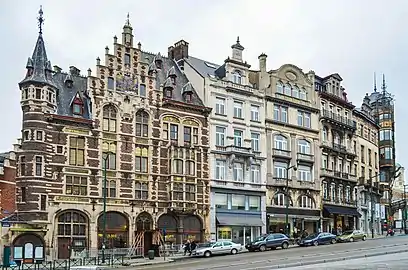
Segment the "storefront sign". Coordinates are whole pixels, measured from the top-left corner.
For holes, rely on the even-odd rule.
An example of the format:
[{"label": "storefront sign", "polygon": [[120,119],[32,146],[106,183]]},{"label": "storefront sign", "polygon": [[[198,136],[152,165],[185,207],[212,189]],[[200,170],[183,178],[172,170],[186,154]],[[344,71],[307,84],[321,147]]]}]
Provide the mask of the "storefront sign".
[{"label": "storefront sign", "polygon": [[89,199],[87,198],[76,197],[72,196],[73,197],[69,196],[56,196],[55,199],[57,201],[64,201],[81,202],[89,202]]},{"label": "storefront sign", "polygon": [[89,133],[89,131],[81,129],[68,128],[64,128],[63,131],[67,133],[71,133],[83,135],[88,135]]},{"label": "storefront sign", "polygon": [[[105,201],[109,204],[129,204],[129,201],[128,200],[118,199],[108,199]],[[103,199],[99,199],[99,202],[103,202]]]}]

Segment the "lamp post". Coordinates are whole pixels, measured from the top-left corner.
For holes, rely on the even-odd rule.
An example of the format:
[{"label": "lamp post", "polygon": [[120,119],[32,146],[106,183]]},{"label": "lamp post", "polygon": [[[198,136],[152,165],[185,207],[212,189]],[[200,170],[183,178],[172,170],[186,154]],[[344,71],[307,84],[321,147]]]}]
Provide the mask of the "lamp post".
[{"label": "lamp post", "polygon": [[289,227],[289,205],[290,201],[289,192],[289,173],[290,169],[294,169],[292,170],[297,171],[297,169],[296,165],[292,165],[292,166],[286,168],[286,201],[285,208],[286,206],[285,213],[285,233],[289,238],[289,232],[290,234]]},{"label": "lamp post", "polygon": [[374,237],[374,210],[375,212],[374,203],[374,199],[373,184],[372,179],[375,178],[381,174],[382,173],[378,173],[373,176],[370,177],[366,180],[370,181],[370,192],[371,210],[370,208],[371,216],[371,235],[373,239]]},{"label": "lamp post", "polygon": [[105,152],[102,157],[104,164],[104,168],[103,175],[104,173],[103,186],[103,225],[102,248],[102,263],[105,263],[105,257],[106,239],[106,231],[107,219],[106,215],[107,201],[107,167],[109,163],[109,157],[111,153],[112,152]]},{"label": "lamp post", "polygon": [[406,205],[407,207],[406,188],[407,184],[404,184],[403,191],[404,206],[402,214],[403,224],[404,233],[407,234],[408,234],[406,223],[407,221],[407,210]]}]

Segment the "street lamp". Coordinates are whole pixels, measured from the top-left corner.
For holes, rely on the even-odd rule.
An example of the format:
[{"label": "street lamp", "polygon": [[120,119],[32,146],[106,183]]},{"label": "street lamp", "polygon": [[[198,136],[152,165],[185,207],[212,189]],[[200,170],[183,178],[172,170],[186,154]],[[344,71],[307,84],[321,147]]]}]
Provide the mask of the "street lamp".
[{"label": "street lamp", "polygon": [[406,207],[407,205],[406,190],[407,184],[404,184],[403,189],[404,187],[403,192],[404,206],[402,214],[403,224],[404,233],[407,234],[408,234],[406,223],[407,221],[407,211]]},{"label": "street lamp", "polygon": [[370,181],[370,193],[371,209],[370,208],[371,216],[371,235],[373,239],[374,237],[374,210],[375,212],[374,204],[374,200],[373,193],[374,195],[373,188],[373,181],[372,183],[371,179],[375,178],[380,175],[382,174],[380,173],[378,173],[373,176],[369,177],[370,178],[366,179]]},{"label": "street lamp", "polygon": [[292,166],[286,168],[286,198],[285,221],[285,233],[288,237],[290,232],[289,229],[289,205],[290,201],[289,192],[289,170],[292,169],[295,171],[297,171],[297,167],[296,165],[292,165]]},{"label": "street lamp", "polygon": [[107,201],[107,167],[109,163],[109,156],[114,153],[110,152],[104,152],[102,156],[104,164],[104,168],[103,193],[103,227],[102,246],[102,263],[105,263],[105,257],[106,239],[106,229],[107,219],[106,215]]}]

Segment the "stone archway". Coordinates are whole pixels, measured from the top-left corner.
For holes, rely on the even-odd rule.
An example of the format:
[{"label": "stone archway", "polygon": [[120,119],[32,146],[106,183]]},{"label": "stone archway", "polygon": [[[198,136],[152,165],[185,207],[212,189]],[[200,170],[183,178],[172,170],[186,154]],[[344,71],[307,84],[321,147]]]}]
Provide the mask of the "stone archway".
[{"label": "stone archway", "polygon": [[56,218],[57,228],[57,235],[58,257],[60,259],[68,259],[70,256],[70,252],[74,254],[82,251],[88,246],[89,224],[89,219],[85,213],[77,210],[67,210],[58,214]]},{"label": "stone archway", "polygon": [[196,215],[190,215],[185,217],[184,218],[183,222],[184,232],[184,238],[188,239],[191,241],[202,242],[204,241],[203,230],[203,225],[201,219]]},{"label": "stone archway", "polygon": [[137,252],[142,252],[147,255],[148,250],[152,248],[153,244],[153,219],[152,217],[149,213],[145,212],[141,212],[136,218],[135,242],[138,243],[139,247],[136,247],[141,249],[141,250]]},{"label": "stone archway", "polygon": [[12,253],[15,261],[23,261],[27,263],[32,263],[36,260],[44,260],[45,256],[45,243],[43,238],[37,234],[33,233],[24,233],[17,236],[12,243],[13,248]]},{"label": "stone archway", "polygon": [[180,243],[182,242],[177,239],[179,239],[178,235],[179,235],[177,228],[177,222],[176,218],[172,215],[168,214],[164,214],[159,217],[157,224],[158,224],[157,227],[163,232],[164,240],[165,242],[176,243]]},{"label": "stone archway", "polygon": [[[105,244],[107,249],[116,248],[126,248],[130,246],[129,241],[129,220],[123,213],[112,211],[108,211],[110,212],[106,212],[106,235]],[[103,239],[103,235],[104,221],[103,214],[101,214],[98,219],[98,247],[102,248]]]}]

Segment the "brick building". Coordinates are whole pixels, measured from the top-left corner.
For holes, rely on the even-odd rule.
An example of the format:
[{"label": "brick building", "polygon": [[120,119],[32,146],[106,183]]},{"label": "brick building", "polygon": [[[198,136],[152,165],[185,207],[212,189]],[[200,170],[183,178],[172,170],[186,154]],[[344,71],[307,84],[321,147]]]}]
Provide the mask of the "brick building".
[{"label": "brick building", "polygon": [[1,219],[6,217],[15,212],[15,208],[16,188],[15,180],[16,174],[16,169],[15,152],[7,152],[5,153],[0,153],[0,217]]},{"label": "brick building", "polygon": [[[27,257],[67,258],[72,247],[72,257],[86,249],[102,248],[104,234],[106,248],[128,248],[136,245],[147,250],[156,242],[158,231],[166,232],[165,242],[180,243],[188,237],[203,242],[207,236],[209,221],[209,173],[208,158],[209,136],[207,118],[211,110],[204,105],[191,84],[172,59],[143,51],[140,42],[134,47],[133,29],[128,19],[123,27],[121,42],[114,36],[113,49],[105,48],[104,59],[97,58],[95,72],[88,70],[87,76],[82,75],[77,67],[71,66],[68,73],[55,65],[53,70],[45,49],[42,31],[42,14],[40,10],[40,30],[33,54],[28,60],[26,76],[20,83],[23,118],[21,144],[17,153],[18,173],[16,180],[18,195],[18,216],[12,217],[17,227],[24,227],[24,232],[13,232],[12,245],[16,247],[31,248],[33,254],[23,253]],[[103,205],[104,189],[107,197],[106,234],[103,233]]]}]

